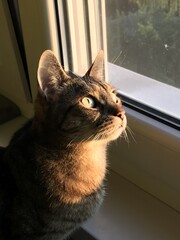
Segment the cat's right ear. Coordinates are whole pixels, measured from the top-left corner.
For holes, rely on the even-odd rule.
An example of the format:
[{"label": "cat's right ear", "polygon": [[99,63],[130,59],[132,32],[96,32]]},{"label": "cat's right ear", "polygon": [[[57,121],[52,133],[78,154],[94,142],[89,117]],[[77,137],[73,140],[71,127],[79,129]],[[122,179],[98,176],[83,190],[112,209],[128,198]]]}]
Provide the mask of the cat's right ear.
[{"label": "cat's right ear", "polygon": [[86,72],[85,76],[89,76],[101,81],[104,81],[105,79],[105,74],[104,59],[104,55],[103,50],[100,50],[95,59],[89,70]]},{"label": "cat's right ear", "polygon": [[41,92],[45,95],[47,99],[52,99],[52,101],[55,97],[56,90],[60,87],[62,81],[66,79],[69,79],[69,76],[68,76],[60,65],[57,59],[54,54],[51,50],[47,50],[45,51],[44,51],[40,58],[38,68],[37,75],[39,87]]}]

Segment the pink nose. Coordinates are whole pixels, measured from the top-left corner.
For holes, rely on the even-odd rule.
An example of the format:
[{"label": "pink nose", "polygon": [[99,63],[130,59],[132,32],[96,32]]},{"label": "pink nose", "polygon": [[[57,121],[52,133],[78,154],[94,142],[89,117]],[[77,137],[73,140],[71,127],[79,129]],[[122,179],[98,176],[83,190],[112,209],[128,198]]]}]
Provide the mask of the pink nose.
[{"label": "pink nose", "polygon": [[123,108],[121,108],[121,109],[117,114],[117,116],[121,118],[122,120],[124,118],[125,112]]},{"label": "pink nose", "polygon": [[116,114],[115,115],[122,119],[124,118],[125,112],[122,106],[117,104],[116,107]]}]

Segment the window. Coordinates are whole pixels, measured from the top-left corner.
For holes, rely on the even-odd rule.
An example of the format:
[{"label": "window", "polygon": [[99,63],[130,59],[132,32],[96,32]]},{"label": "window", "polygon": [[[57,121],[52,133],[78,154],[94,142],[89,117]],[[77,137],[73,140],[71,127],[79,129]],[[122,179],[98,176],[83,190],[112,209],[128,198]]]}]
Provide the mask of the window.
[{"label": "window", "polygon": [[108,61],[112,64],[109,64],[109,77],[114,85],[119,86],[120,92],[125,101],[132,105],[151,113],[155,116],[174,124],[177,128],[180,123],[180,108],[176,107],[180,105],[180,67],[179,69],[180,61],[180,1],[164,0],[152,1],[138,0],[106,0],[106,6]]}]

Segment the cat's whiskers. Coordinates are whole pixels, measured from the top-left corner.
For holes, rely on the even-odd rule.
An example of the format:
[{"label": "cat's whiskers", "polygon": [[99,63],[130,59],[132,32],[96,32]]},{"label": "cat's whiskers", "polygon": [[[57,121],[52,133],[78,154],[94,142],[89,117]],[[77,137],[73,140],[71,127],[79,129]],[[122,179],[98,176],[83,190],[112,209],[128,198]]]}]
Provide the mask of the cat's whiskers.
[{"label": "cat's whiskers", "polygon": [[135,143],[136,143],[136,138],[135,140],[134,134],[132,130],[128,125],[126,128],[132,138]]},{"label": "cat's whiskers", "polygon": [[103,129],[95,135],[94,140],[99,141],[97,140],[106,139],[107,138],[106,134]]},{"label": "cat's whiskers", "polygon": [[97,141],[101,138],[102,135],[99,133],[98,134],[94,136],[94,140]]},{"label": "cat's whiskers", "polygon": [[130,144],[130,140],[128,134],[129,133],[135,143],[136,143],[136,142],[133,131],[131,130],[129,126],[126,126],[126,128],[123,132],[121,136],[124,137],[124,138],[128,145]]},{"label": "cat's whiskers", "polygon": [[[76,144],[74,144],[75,148],[74,146],[73,153],[71,154],[74,154],[78,148],[80,146],[81,146],[82,143],[87,141],[84,137],[81,141]],[[73,140],[71,141],[72,143],[73,145]],[[76,137],[76,139],[77,139],[77,138]]]},{"label": "cat's whiskers", "polygon": [[74,145],[74,141],[78,138],[76,137],[74,138],[68,143],[66,147],[69,148],[73,143]]},{"label": "cat's whiskers", "polygon": [[123,131],[123,136],[126,142],[129,144],[130,141],[129,140],[126,129]]},{"label": "cat's whiskers", "polygon": [[79,146],[81,146],[81,144],[86,140],[84,139],[83,139],[79,142],[78,143],[74,149],[73,153],[76,151]]}]

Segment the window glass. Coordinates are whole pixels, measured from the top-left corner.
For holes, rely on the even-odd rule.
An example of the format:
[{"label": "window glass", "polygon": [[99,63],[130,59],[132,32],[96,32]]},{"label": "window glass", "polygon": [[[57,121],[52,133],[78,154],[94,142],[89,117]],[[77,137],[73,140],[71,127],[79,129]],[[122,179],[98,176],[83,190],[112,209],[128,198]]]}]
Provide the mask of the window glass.
[{"label": "window glass", "polygon": [[180,89],[180,0],[150,0],[152,1],[144,0],[107,0],[106,3],[107,27],[108,55],[109,61],[120,66],[175,87]]}]

